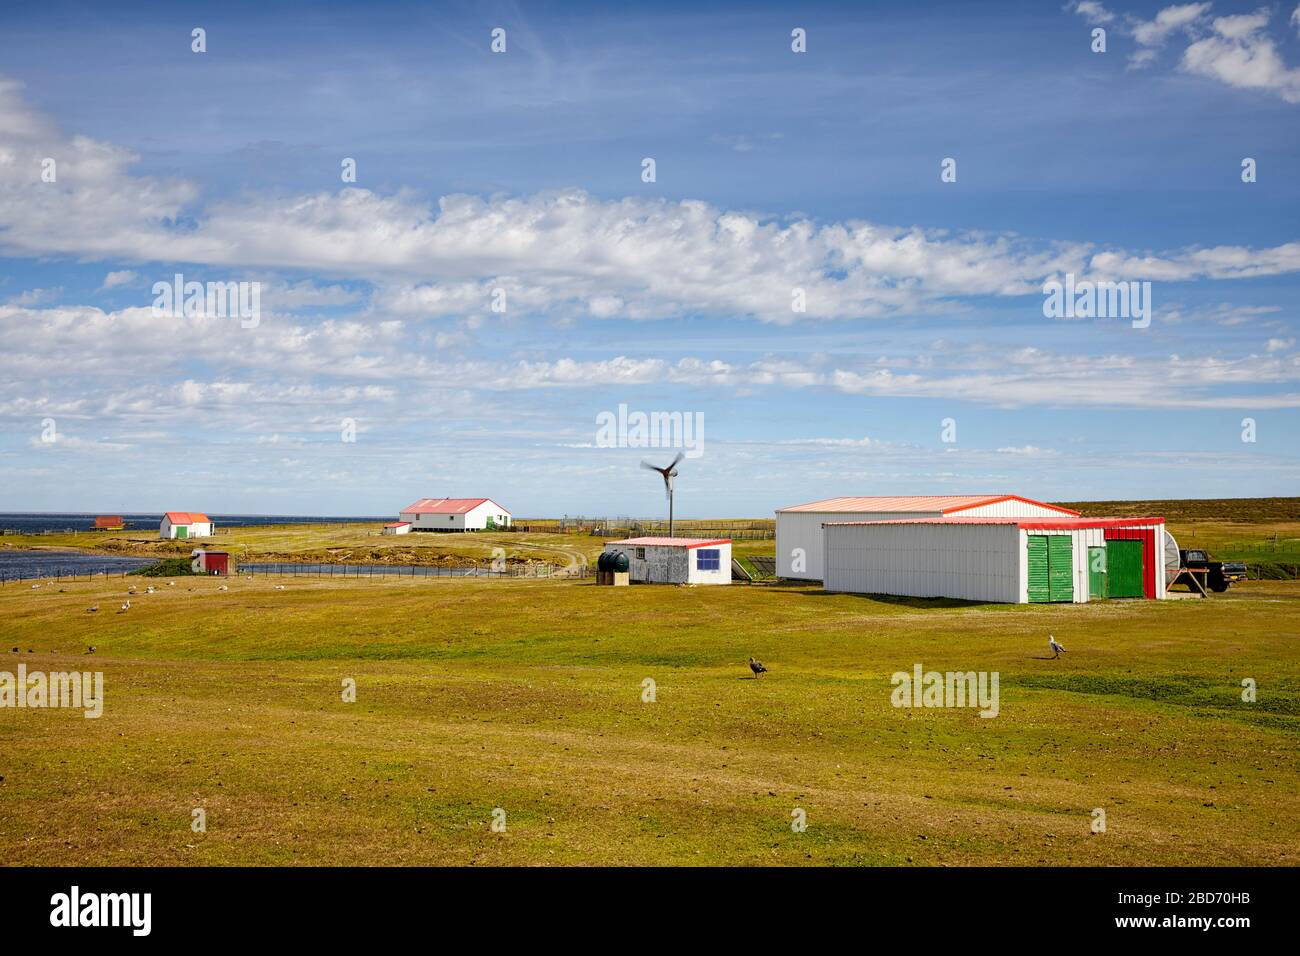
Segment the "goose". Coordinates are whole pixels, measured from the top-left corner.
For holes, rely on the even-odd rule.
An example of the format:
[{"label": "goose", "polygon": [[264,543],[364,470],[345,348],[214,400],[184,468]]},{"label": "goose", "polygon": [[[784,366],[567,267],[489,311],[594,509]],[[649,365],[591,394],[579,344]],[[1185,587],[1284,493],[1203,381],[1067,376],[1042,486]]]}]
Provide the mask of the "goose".
[{"label": "goose", "polygon": [[1060,654],[1066,652],[1065,648],[1055,640],[1053,636],[1049,635],[1049,648],[1053,651],[1054,655],[1053,659],[1059,658]]},{"label": "goose", "polygon": [[128,600],[121,605],[119,613],[128,611],[131,607],[131,602]]},{"label": "goose", "polygon": [[760,662],[756,660],[751,656],[749,663],[750,668],[754,675],[756,680],[760,674],[768,671],[768,669]]}]

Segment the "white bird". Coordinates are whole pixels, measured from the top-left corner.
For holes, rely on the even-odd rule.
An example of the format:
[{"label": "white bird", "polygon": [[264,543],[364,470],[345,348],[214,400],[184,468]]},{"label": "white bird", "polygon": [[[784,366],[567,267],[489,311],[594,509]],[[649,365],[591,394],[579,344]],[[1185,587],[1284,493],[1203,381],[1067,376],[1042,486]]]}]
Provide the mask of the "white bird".
[{"label": "white bird", "polygon": [[145,589],[147,594],[151,594],[155,593],[155,590],[153,586],[149,586]]},{"label": "white bird", "polygon": [[168,586],[174,586],[176,582],[172,581],[168,581]]},{"label": "white bird", "polygon": [[131,606],[129,599],[121,605],[120,612],[124,612],[129,610]]},{"label": "white bird", "polygon": [[1055,640],[1053,636],[1049,635],[1049,647],[1054,653],[1054,659],[1059,658],[1060,654],[1067,651],[1064,647]]},{"label": "white bird", "polygon": [[32,584],[30,589],[38,589],[42,586],[39,584]]},{"label": "white bird", "polygon": [[99,605],[95,605],[87,608],[87,613],[93,613],[99,611]]},{"label": "white bird", "polygon": [[274,589],[279,590],[284,590],[286,586],[282,585],[276,585]]},{"label": "white bird", "polygon": [[228,586],[223,584],[223,585],[219,586],[217,590],[220,591],[226,591],[228,590]]}]

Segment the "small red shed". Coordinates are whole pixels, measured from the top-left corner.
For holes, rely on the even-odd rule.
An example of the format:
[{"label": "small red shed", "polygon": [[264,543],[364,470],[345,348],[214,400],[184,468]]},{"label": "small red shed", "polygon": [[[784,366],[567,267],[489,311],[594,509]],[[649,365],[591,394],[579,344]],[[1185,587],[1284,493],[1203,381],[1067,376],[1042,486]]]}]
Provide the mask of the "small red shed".
[{"label": "small red shed", "polygon": [[219,576],[227,576],[233,571],[233,560],[228,552],[219,550],[201,549],[195,549],[192,553],[191,569],[194,573]]}]

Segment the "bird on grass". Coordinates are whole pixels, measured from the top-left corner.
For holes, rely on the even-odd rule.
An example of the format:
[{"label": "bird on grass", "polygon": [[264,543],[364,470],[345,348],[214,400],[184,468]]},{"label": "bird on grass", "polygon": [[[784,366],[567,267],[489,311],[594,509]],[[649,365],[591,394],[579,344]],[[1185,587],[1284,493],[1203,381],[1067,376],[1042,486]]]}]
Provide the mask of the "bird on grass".
[{"label": "bird on grass", "polygon": [[173,581],[169,581],[168,584],[168,586],[175,586],[175,582]]},{"label": "bird on grass", "polygon": [[131,604],[129,600],[128,600],[121,605],[119,613],[126,612],[131,608]]},{"label": "bird on grass", "polygon": [[223,585],[219,586],[217,590],[220,591],[226,591],[228,590],[228,586],[223,584]]},{"label": "bird on grass", "polygon": [[751,657],[749,661],[749,666],[754,675],[756,680],[760,674],[768,671],[768,669],[760,662]]},{"label": "bird on grass", "polygon": [[38,589],[42,586],[39,584],[32,584],[30,589]]},{"label": "bird on grass", "polygon": [[98,612],[99,608],[97,604],[86,609],[87,613],[93,613]]},{"label": "bird on grass", "polygon": [[89,654],[95,653],[97,647],[93,645],[89,645],[87,651],[84,653]]},{"label": "bird on grass", "polygon": [[1053,652],[1054,656],[1053,659],[1059,658],[1060,654],[1066,652],[1066,649],[1060,644],[1049,634],[1049,647]]},{"label": "bird on grass", "polygon": [[285,590],[285,586],[283,585],[276,585],[273,589],[280,590]]}]

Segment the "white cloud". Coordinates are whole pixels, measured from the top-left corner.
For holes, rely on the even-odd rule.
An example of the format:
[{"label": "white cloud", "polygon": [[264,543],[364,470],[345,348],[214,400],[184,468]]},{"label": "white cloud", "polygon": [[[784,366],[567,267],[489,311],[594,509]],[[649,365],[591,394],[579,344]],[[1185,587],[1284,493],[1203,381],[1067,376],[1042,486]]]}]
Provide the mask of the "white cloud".
[{"label": "white cloud", "polygon": [[1161,47],[1172,33],[1189,27],[1205,15],[1211,9],[1211,2],[1174,5],[1161,9],[1152,20],[1146,21],[1135,18],[1129,18],[1129,29],[1136,42],[1143,47]]},{"label": "white cloud", "polygon": [[1181,68],[1187,72],[1216,79],[1232,87],[1265,90],[1275,93],[1289,103],[1300,103],[1300,68],[1287,67],[1272,38],[1265,32],[1271,15],[1270,10],[1262,9],[1255,13],[1215,18],[1212,23],[1212,34],[1194,42],[1184,51]]},{"label": "white cloud", "polygon": [[1014,447],[1002,447],[995,450],[999,454],[1030,458],[1051,457],[1059,455],[1058,451],[1037,446],[1030,444]]},{"label": "white cloud", "polygon": [[122,270],[118,271],[109,271],[98,289],[102,291],[126,285],[131,285],[137,283],[140,278],[139,274],[130,270]]},{"label": "white cloud", "polygon": [[1095,24],[1111,23],[1116,16],[1096,0],[1075,0],[1066,7]]},{"label": "white cloud", "polygon": [[[1091,268],[1124,278],[1228,278],[1300,271],[1300,242],[1265,250],[1235,247],[1153,253],[1106,249],[1082,242],[1039,241],[1008,235],[887,226],[858,220],[824,223],[727,211],[697,200],[601,199],[571,188],[523,197],[444,195],[435,207],[404,191],[387,196],[354,187],[331,193],[221,200],[202,208],[194,185],[131,175],[133,153],[81,137],[63,137],[23,101],[16,83],[2,82],[0,86],[0,250],[16,256],[68,255],[193,264],[224,269],[236,280],[252,279],[274,270],[301,269],[375,284],[371,315],[488,317],[494,288],[506,291],[508,315],[642,319],[696,315],[748,316],[774,323],[833,318],[871,319],[909,313],[951,312],[954,297],[1038,295],[1044,278],[1069,271],[1083,279]],[[264,302],[281,310],[349,304],[359,295],[351,286],[273,282]],[[59,158],[57,183],[39,180],[40,156]],[[806,312],[792,311],[794,289],[803,289]]]}]

